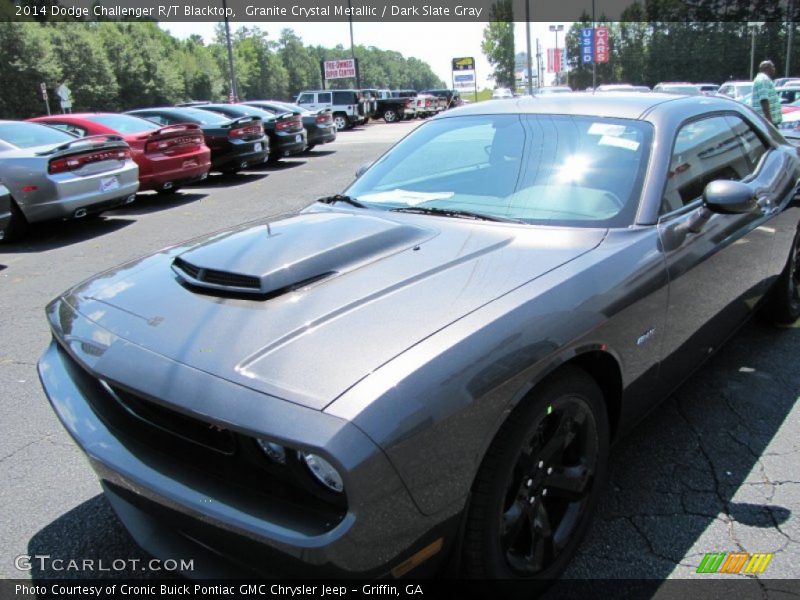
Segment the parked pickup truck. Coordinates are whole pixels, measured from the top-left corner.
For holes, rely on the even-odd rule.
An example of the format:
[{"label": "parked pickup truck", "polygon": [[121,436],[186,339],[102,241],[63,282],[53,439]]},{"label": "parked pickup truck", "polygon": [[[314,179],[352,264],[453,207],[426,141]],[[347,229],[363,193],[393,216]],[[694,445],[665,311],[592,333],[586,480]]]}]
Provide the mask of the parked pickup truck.
[{"label": "parked pickup truck", "polygon": [[414,106],[415,98],[411,97],[404,97],[396,98],[381,98],[377,99],[377,116],[383,118],[386,123],[390,123],[413,117],[417,114]]}]

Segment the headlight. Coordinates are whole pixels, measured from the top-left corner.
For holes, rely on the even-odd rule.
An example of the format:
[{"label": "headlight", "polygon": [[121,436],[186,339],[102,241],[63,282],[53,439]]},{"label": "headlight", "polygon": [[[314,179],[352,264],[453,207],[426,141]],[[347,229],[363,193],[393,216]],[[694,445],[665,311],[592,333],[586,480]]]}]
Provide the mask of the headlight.
[{"label": "headlight", "polygon": [[337,470],[326,460],[314,454],[305,452],[299,452],[300,459],[305,463],[309,470],[319,482],[332,491],[339,493],[343,491],[343,481]]},{"label": "headlight", "polygon": [[257,442],[259,446],[269,459],[279,464],[286,465],[286,451],[284,447],[274,442],[258,438]]}]

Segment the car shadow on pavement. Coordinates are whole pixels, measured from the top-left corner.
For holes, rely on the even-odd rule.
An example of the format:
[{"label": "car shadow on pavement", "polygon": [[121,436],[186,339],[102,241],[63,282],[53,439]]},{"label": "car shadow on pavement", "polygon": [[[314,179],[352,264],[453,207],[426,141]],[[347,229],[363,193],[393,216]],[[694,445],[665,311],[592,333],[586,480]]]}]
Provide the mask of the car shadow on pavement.
[{"label": "car shadow on pavement", "polygon": [[319,150],[316,149],[304,152],[303,157],[319,157],[326,156],[334,154],[338,151],[334,150]]},{"label": "car shadow on pavement", "polygon": [[[186,187],[199,188],[232,187],[247,184],[269,176],[267,174],[259,173],[243,173],[239,172],[234,174],[219,174],[211,175],[203,181]],[[248,172],[254,167],[248,167]]]},{"label": "car shadow on pavement", "polygon": [[797,543],[800,538],[800,524],[793,512],[800,504],[800,480],[797,459],[800,455],[800,425],[795,406],[800,390],[800,370],[793,367],[800,344],[800,327],[780,329],[754,319],[735,336],[714,357],[612,449],[609,481],[599,503],[594,523],[563,578],[589,579],[622,578],[633,579],[704,578],[695,572],[706,552],[775,553],[763,577],[796,577]]},{"label": "car shadow on pavement", "polygon": [[277,172],[291,169],[305,165],[307,161],[298,157],[292,157],[290,158],[283,158],[276,162],[268,163],[264,163],[260,165],[253,166],[248,168],[248,171],[269,172]]},{"label": "car shadow on pavement", "polygon": [[0,244],[0,254],[7,253],[38,253],[70,245],[115,232],[134,223],[134,220],[121,218],[108,218],[104,216],[95,215],[76,220],[62,221],[51,221],[30,225],[27,231],[22,238],[15,242],[8,242]]},{"label": "car shadow on pavement", "polygon": [[137,195],[136,201],[130,205],[114,211],[110,214],[117,215],[141,215],[186,205],[201,200],[209,194],[194,192],[187,193],[178,192],[170,195],[148,194],[143,194]]},{"label": "car shadow on pavement", "polygon": [[[151,570],[145,567],[150,558],[133,540],[117,518],[105,497],[100,493],[69,511],[35,534],[28,542],[27,553],[32,557],[49,555],[49,559],[31,559],[31,580],[87,578],[161,578],[168,573]],[[84,559],[93,560],[89,569],[70,569],[70,560],[76,560],[79,567]]]},{"label": "car shadow on pavement", "polygon": [[[780,329],[755,321],[747,325],[699,371],[612,449],[610,476],[588,535],[555,590],[571,591],[569,580],[662,580],[668,577],[698,578],[695,572],[705,552],[775,552],[768,569],[784,576],[792,571],[794,558],[780,555],[792,539],[800,540],[800,525],[792,510],[800,503],[797,461],[800,420],[792,413],[800,388],[800,370],[786,368],[788,357],[796,356],[800,343],[800,327]],[[114,560],[146,557],[115,517],[107,501],[100,494],[57,518],[30,538],[27,553],[55,558],[95,558],[110,564]],[[80,576],[34,565],[33,578]],[[155,573],[133,570],[102,574],[106,576],[131,578],[152,577]],[[758,582],[765,585],[782,585],[771,580]]]}]

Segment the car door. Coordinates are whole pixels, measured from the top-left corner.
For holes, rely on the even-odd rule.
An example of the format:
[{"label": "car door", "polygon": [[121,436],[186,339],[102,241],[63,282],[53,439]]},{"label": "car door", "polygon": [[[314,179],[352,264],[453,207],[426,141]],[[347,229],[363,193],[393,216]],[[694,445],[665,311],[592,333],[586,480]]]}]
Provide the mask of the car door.
[{"label": "car door", "polygon": [[[678,383],[696,366],[722,343],[748,315],[764,294],[772,253],[773,235],[766,223],[774,215],[776,203],[771,191],[774,187],[775,161],[783,160],[750,124],[737,115],[721,114],[684,123],[680,128],[674,142],[668,179],[664,192],[658,230],[665,257],[669,281],[669,297],[666,332],[663,338],[661,381]],[[693,233],[686,228],[703,208],[701,196],[706,184],[719,179],[734,179],[750,182],[761,197],[759,209],[745,214],[712,214],[705,225]]]}]

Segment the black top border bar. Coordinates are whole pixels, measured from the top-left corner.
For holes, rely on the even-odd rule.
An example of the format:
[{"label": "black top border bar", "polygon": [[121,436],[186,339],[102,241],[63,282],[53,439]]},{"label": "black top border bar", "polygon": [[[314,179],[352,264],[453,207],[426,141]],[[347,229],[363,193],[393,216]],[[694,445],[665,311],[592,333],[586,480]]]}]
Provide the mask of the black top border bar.
[{"label": "black top border bar", "polygon": [[[525,21],[526,1],[530,3],[531,20],[538,22],[570,22],[591,19],[593,0],[425,0],[299,0],[179,0],[0,0],[0,21],[55,21],[59,20],[112,21],[145,20],[171,22],[219,22],[226,16],[232,22],[328,22],[353,20],[363,22],[482,22],[492,21],[497,2],[511,5],[515,21]],[[679,2],[668,0],[594,0],[595,16],[600,22],[796,22],[800,16],[800,2],[795,0],[686,0]]]}]

